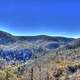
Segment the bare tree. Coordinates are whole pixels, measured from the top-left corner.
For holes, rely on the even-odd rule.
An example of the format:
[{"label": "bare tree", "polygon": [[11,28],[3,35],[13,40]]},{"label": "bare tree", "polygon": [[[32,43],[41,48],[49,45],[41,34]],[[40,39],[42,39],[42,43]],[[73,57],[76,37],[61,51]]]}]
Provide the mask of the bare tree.
[{"label": "bare tree", "polygon": [[33,66],[31,69],[31,74],[30,72],[31,76],[31,80],[33,80]]}]

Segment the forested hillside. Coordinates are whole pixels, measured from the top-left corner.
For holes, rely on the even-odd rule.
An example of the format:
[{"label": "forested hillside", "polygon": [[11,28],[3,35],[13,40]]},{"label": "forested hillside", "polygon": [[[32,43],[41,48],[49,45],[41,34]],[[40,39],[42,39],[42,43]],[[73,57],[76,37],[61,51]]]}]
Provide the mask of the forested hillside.
[{"label": "forested hillside", "polygon": [[6,32],[0,31],[0,80],[79,80],[80,76],[80,39],[69,38],[63,37],[56,37],[44,35],[34,36],[15,36],[10,34]]}]

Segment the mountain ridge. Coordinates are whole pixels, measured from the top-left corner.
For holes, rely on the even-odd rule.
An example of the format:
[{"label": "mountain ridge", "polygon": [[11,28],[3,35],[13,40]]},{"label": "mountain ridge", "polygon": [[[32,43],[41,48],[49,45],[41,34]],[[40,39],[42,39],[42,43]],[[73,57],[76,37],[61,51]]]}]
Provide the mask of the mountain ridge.
[{"label": "mountain ridge", "polygon": [[[18,59],[23,59],[24,57],[26,61],[27,56],[31,55],[30,59],[31,58],[37,58],[43,56],[48,53],[52,51],[53,52],[54,50],[63,49],[72,49],[80,47],[80,39],[69,38],[63,37],[57,37],[45,35],[29,36],[15,36],[9,33],[2,31],[0,31],[0,52],[3,58],[6,58],[7,57],[11,59],[10,57],[13,57],[13,60],[16,56],[16,60],[19,55],[21,57]],[[8,55],[9,54],[11,55]]]},{"label": "mountain ridge", "polygon": [[[72,80],[74,78],[74,80],[78,80],[76,79],[75,78],[78,75],[75,73],[79,72],[80,74],[80,42],[80,38],[76,39],[72,38],[60,37],[54,37],[45,35],[31,36],[15,36],[13,35],[2,31],[1,33],[0,31],[0,71],[4,71],[7,74],[5,75],[9,75],[9,73],[10,71],[10,75],[13,77],[11,74],[12,72],[16,77],[17,79],[15,79],[11,78],[10,80],[15,80],[19,79],[20,80],[35,80],[33,79],[38,80],[68,80],[66,79]],[[0,79],[3,80],[7,77],[4,76],[4,79]],[[1,75],[1,72],[0,73]],[[71,76],[73,77],[70,77]],[[21,78],[23,79],[20,79]]]},{"label": "mountain ridge", "polygon": [[22,39],[20,40],[29,40],[27,41],[32,40],[41,40],[39,39],[46,40],[52,40],[50,41],[54,40],[54,41],[62,39],[60,40],[67,40],[68,39],[73,40],[75,38],[70,38],[64,37],[60,36],[62,37],[58,36],[55,36],[43,35],[30,36],[16,36],[4,31],[0,31],[0,37],[4,37],[8,38],[6,37],[10,38],[10,37],[14,39],[18,40]]}]

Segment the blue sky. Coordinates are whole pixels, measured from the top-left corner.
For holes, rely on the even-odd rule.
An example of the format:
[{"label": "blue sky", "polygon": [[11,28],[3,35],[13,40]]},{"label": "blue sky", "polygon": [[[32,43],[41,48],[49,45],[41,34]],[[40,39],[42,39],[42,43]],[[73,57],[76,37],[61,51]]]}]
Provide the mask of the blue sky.
[{"label": "blue sky", "polygon": [[0,30],[8,31],[9,32],[15,35],[36,35],[41,34],[45,35],[62,36],[76,37],[80,37],[80,0],[0,0]]}]

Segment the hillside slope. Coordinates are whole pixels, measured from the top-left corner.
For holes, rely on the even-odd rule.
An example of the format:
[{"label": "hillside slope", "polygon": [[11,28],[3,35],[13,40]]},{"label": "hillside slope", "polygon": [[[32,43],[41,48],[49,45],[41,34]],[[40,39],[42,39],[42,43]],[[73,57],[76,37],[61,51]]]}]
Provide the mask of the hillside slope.
[{"label": "hillside slope", "polygon": [[0,80],[79,80],[80,76],[80,39],[69,38],[63,37],[56,37],[44,35],[32,36],[15,36],[10,34],[6,32],[0,31]]},{"label": "hillside slope", "polygon": [[12,60],[21,60],[26,61],[28,59],[33,59],[43,56],[49,52],[50,51],[52,51],[59,48],[60,47],[65,45],[69,43],[74,40],[73,38],[59,37],[54,37],[45,35],[31,36],[15,36],[3,31],[0,31],[0,57],[7,60],[7,59],[11,61]]}]

